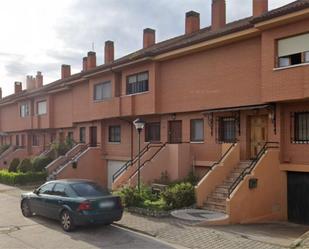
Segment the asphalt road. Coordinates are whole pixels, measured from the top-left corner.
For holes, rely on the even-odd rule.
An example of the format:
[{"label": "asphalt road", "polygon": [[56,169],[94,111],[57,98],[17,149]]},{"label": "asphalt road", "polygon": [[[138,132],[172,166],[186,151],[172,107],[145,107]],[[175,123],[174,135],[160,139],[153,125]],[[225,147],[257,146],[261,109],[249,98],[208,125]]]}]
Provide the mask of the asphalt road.
[{"label": "asphalt road", "polygon": [[65,233],[56,221],[49,220],[41,217],[24,218],[20,211],[20,189],[10,187],[0,184],[0,248],[3,249],[51,249],[56,248],[62,249],[71,248],[77,249],[100,248],[131,248],[137,249],[141,248],[150,249],[163,249],[178,248],[175,246],[169,245],[161,241],[127,230],[121,228],[114,225],[108,226],[98,226],[82,227],[71,233]]}]

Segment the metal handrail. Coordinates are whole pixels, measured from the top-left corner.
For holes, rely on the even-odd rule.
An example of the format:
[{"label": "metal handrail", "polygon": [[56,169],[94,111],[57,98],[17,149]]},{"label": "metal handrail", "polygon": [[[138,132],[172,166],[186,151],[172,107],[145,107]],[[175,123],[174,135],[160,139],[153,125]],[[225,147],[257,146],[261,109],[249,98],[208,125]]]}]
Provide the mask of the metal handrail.
[{"label": "metal handrail", "polygon": [[113,182],[124,172],[137,161],[139,157],[141,157],[152,147],[158,147],[162,144],[160,143],[148,143],[133,159],[129,160],[120,168],[113,174],[112,178]]},{"label": "metal handrail", "polygon": [[168,143],[166,142],[162,144],[159,145],[161,146],[156,146],[154,147],[159,147],[159,149],[151,156],[152,157],[148,159],[141,164],[139,169],[137,169],[133,172],[129,178],[129,180],[139,171],[137,170],[141,170],[144,167],[146,163],[150,162],[166,145]]},{"label": "metal handrail", "polygon": [[214,162],[210,167],[210,171],[217,165],[219,165],[226,156],[232,149],[237,143],[238,142],[234,142],[228,149],[221,157],[218,161]]},{"label": "metal handrail", "polygon": [[241,182],[242,182],[246,175],[252,174],[251,173],[257,164],[260,160],[262,156],[266,153],[268,149],[275,148],[279,148],[279,142],[265,142],[264,146],[261,149],[256,156],[250,163],[248,167],[244,168],[244,169],[241,173],[234,181],[231,185],[228,190],[228,198],[240,183]]},{"label": "metal handrail", "polygon": [[208,174],[212,171],[214,167],[220,164],[226,156],[232,149],[233,148],[236,146],[237,142],[237,139],[235,142],[231,144],[231,145],[228,149],[221,157],[218,161],[215,162],[211,165],[209,170],[202,178],[198,183],[197,185],[199,185]]}]

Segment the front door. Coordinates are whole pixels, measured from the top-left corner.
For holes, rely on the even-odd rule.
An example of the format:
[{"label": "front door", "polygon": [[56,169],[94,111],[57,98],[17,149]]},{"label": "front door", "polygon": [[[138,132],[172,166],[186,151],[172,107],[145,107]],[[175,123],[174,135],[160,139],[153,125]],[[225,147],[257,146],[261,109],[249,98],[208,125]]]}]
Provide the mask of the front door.
[{"label": "front door", "polygon": [[181,143],[182,141],[182,121],[169,121],[169,129],[168,131],[169,143],[174,144]]},{"label": "front door", "polygon": [[250,154],[251,158],[255,158],[267,140],[267,127],[268,117],[265,115],[261,115],[259,116],[252,116],[250,121],[251,127],[250,146],[251,152]]},{"label": "front door", "polygon": [[94,127],[90,127],[90,146],[92,147],[96,147],[97,145],[97,127],[93,126]]}]

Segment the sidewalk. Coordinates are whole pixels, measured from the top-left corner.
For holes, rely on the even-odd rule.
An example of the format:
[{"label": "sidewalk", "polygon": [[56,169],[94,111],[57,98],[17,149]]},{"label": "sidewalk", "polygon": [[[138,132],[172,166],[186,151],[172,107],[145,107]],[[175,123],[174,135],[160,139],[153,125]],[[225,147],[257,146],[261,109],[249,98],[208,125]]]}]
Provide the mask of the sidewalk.
[{"label": "sidewalk", "polygon": [[255,249],[272,249],[287,248],[279,246],[252,240],[239,235],[220,231],[213,228],[201,227],[195,226],[196,223],[188,221],[184,221],[173,218],[154,218],[141,216],[125,212],[121,221],[117,222],[116,224],[123,227],[147,234],[162,240],[189,248],[200,249],[208,249],[206,248],[215,249],[248,249],[246,248]]}]

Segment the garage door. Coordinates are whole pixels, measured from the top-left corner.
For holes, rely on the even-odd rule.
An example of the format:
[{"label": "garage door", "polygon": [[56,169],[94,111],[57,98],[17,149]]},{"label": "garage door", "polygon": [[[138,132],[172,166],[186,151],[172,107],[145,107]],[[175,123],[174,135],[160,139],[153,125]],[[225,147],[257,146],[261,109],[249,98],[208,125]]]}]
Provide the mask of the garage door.
[{"label": "garage door", "polygon": [[293,172],[288,172],[288,217],[289,221],[302,224],[309,224],[309,173]]},{"label": "garage door", "polygon": [[113,180],[112,178],[115,172],[121,168],[126,162],[124,161],[118,161],[112,160],[108,160],[108,188],[110,189],[112,188],[112,184]]}]

